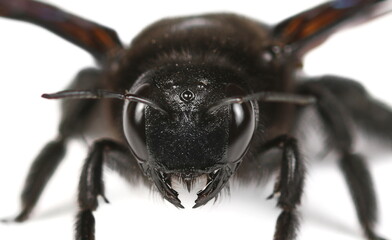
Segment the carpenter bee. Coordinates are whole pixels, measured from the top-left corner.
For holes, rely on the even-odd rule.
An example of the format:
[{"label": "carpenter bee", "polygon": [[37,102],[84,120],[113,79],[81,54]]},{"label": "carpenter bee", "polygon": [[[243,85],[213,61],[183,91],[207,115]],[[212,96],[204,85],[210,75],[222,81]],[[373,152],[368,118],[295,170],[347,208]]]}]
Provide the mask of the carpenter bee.
[{"label": "carpenter bee", "polygon": [[[107,166],[120,172],[120,175],[125,175],[131,179],[139,175],[142,180],[148,183],[152,182],[153,185],[164,198],[178,207],[183,206],[176,194],[176,189],[172,189],[171,183],[172,178],[176,178],[185,184],[186,187],[191,189],[194,181],[200,177],[206,178],[206,185],[210,186],[211,191],[203,192],[206,194],[199,194],[199,201],[195,203],[197,207],[206,203],[218,195],[217,193],[223,191],[230,174],[238,173],[238,179],[246,182],[259,181],[261,177],[255,174],[257,172],[265,175],[264,170],[272,170],[282,177],[283,171],[280,167],[274,165],[281,162],[281,151],[272,148],[271,161],[264,161],[262,166],[249,164],[245,165],[245,160],[251,156],[253,146],[249,144],[270,143],[272,147],[283,148],[286,155],[293,155],[295,159],[302,155],[306,156],[307,152],[296,150],[301,150],[301,148],[297,149],[296,145],[302,146],[300,137],[295,141],[291,141],[294,136],[294,130],[286,131],[289,127],[284,125],[300,122],[302,118],[296,118],[299,111],[303,112],[310,108],[320,103],[319,96],[315,96],[319,85],[315,86],[303,84],[304,87],[300,87],[300,83],[304,80],[313,81],[319,83],[326,88],[333,88],[339,84],[328,85],[337,79],[320,79],[309,74],[305,76],[300,75],[296,75],[298,81],[288,80],[296,86],[289,86],[293,89],[298,86],[300,93],[293,90],[283,91],[289,93],[297,93],[293,95],[279,95],[280,91],[268,91],[269,95],[258,95],[256,94],[264,91],[257,91],[243,82],[243,73],[248,74],[248,70],[244,70],[245,66],[251,68],[252,64],[241,65],[242,69],[233,69],[231,61],[240,60],[235,57],[230,56],[230,49],[223,48],[226,46],[221,40],[219,47],[219,59],[216,55],[212,54],[216,49],[209,49],[207,56],[204,60],[197,59],[192,51],[194,49],[188,46],[181,49],[181,56],[174,54],[170,56],[164,56],[170,54],[164,49],[160,58],[152,59],[158,62],[161,67],[156,69],[153,61],[147,61],[139,66],[141,68],[151,68],[151,71],[147,71],[142,73],[137,69],[132,69],[132,71],[124,70],[123,66],[128,63],[121,61],[127,57],[125,53],[111,55],[106,66],[110,69],[108,75],[113,79],[119,79],[118,88],[114,89],[105,85],[101,86],[94,86],[90,85],[89,77],[96,79],[100,77],[96,70],[91,68],[79,74],[80,78],[87,77],[86,84],[82,86],[77,84],[63,87],[68,90],[72,90],[72,92],[62,92],[57,95],[45,95],[49,98],[62,98],[66,97],[81,98],[122,98],[120,99],[102,99],[98,100],[84,99],[65,99],[63,108],[67,111],[72,112],[72,119],[81,119],[75,116],[79,110],[83,116],[86,111],[90,111],[88,107],[97,104],[107,107],[97,107],[91,111],[99,115],[92,114],[86,122],[80,121],[74,126],[70,125],[62,118],[63,121],[62,128],[69,132],[74,131],[79,131],[82,125],[83,132],[88,132],[83,137],[90,145],[90,157],[95,153],[91,147],[94,140],[103,138],[101,137],[108,133],[97,131],[97,129],[111,131],[110,127],[114,125],[126,129],[127,125],[124,124],[128,118],[124,119],[120,113],[128,111],[128,116],[138,116],[138,109],[142,111],[142,121],[131,119],[133,122],[128,125],[129,132],[138,135],[135,141],[135,136],[124,136],[130,146],[127,151],[131,151],[130,156],[134,156],[134,165],[120,165],[114,162]],[[280,73],[281,62],[274,62],[276,57],[285,57],[278,61],[286,61],[287,56],[283,55],[279,56],[281,49],[269,46],[257,45],[263,50],[260,55],[266,62],[270,62],[272,56],[272,65],[267,64],[264,69],[272,69],[276,67],[277,71],[272,73],[268,70],[262,79],[268,79],[272,82],[276,74]],[[214,16],[221,17],[228,16],[227,20],[221,22],[223,27],[223,22],[227,23],[233,20],[229,15],[196,15],[201,17],[175,19],[178,32],[190,25],[202,28],[213,22]],[[87,209],[96,207],[94,201],[85,201],[87,197],[82,197],[83,193],[87,194],[93,191],[97,191],[107,200],[101,189],[100,180],[97,180],[95,184],[100,185],[87,187],[87,182],[84,187],[81,179],[79,191],[79,207],[83,210]],[[333,109],[337,116],[345,116],[345,111],[340,112],[339,108],[329,107],[314,110],[320,115],[326,115],[327,123],[322,123],[327,132],[331,132],[335,135],[334,128],[336,126],[328,121],[336,121],[329,118],[328,110]],[[60,66],[71,65],[73,61],[77,63],[78,59],[74,57],[62,57],[58,51],[61,47],[55,47],[55,56],[50,57],[52,63]],[[345,131],[336,131],[337,136],[333,136],[334,139],[327,135],[326,145],[330,148],[338,148],[348,143],[340,140],[346,138]],[[281,224],[281,229],[277,231],[275,239],[293,239],[294,231],[286,230],[296,226],[295,220],[287,225]],[[50,136],[54,140],[46,153],[53,156],[62,152],[62,141],[52,135]],[[153,214],[148,211],[143,212],[149,217],[142,222],[143,226],[154,219],[161,220],[149,228],[155,229],[159,229],[159,225],[166,214]],[[34,85],[41,85],[39,92],[50,90],[56,91],[60,88],[57,82],[54,86],[38,83],[32,75],[28,75],[28,79],[17,79],[20,80],[34,82]],[[281,213],[277,210],[276,214],[267,220],[272,223],[269,228],[267,224],[256,224],[256,226],[260,226],[257,232],[263,232],[267,228],[271,229],[267,237],[272,238],[275,223],[275,219]],[[300,165],[295,165],[300,167],[295,175],[300,177],[300,179],[296,179],[298,186],[288,188],[296,193],[301,191],[304,176],[303,171],[304,166]],[[110,120],[118,121],[114,123],[99,122],[101,111],[109,111],[119,118]],[[47,110],[42,113],[34,112],[28,116],[41,115],[41,122],[45,121],[45,126],[41,128],[36,127],[38,131],[35,135],[39,135],[42,129],[46,128],[49,115]],[[85,223],[92,226],[92,216],[88,213],[81,211],[78,216],[79,223]],[[301,68],[302,62],[297,59],[287,59],[287,66],[292,65],[296,70]],[[171,227],[165,226],[166,234],[170,235],[175,235],[173,225],[179,219],[171,220]],[[82,171],[87,179],[90,169],[95,169],[98,165],[91,165],[85,164]],[[274,115],[278,119],[288,119],[286,123],[279,122],[283,125],[275,126],[270,122]],[[173,46],[181,46],[181,43],[188,40],[187,35],[180,41],[178,35],[175,39],[169,39],[173,42]],[[274,188],[275,192],[272,196],[279,201],[281,192],[279,188],[279,179]],[[80,237],[91,234],[91,226],[86,229],[78,227]],[[245,124],[245,130],[239,123],[237,131],[235,121],[241,120],[241,116],[245,116],[245,120],[249,120]],[[205,218],[209,218],[210,213],[206,213],[206,215],[199,221],[199,225],[193,225],[192,229],[205,228],[204,224],[200,224]],[[102,57],[100,52],[93,48],[93,50],[87,49],[100,62]],[[148,48],[155,46],[159,49],[159,41],[154,43],[154,36],[147,41]],[[366,222],[364,229],[368,237],[372,239],[376,237],[372,229],[366,229]],[[200,132],[206,125],[210,127],[203,131],[211,134],[205,138],[209,140],[199,140],[203,139]],[[123,79],[138,79],[136,85],[128,86]],[[112,142],[103,141],[104,148],[112,148],[117,149],[118,145],[112,145]],[[251,135],[250,139],[246,133],[244,138],[241,134],[245,132],[252,132],[253,125],[258,126],[253,131],[258,133]],[[295,12],[291,12],[277,19],[273,19],[275,23],[290,16]],[[349,162],[358,160],[356,155],[345,155]],[[291,219],[291,213],[287,216],[284,209],[280,219]],[[217,155],[226,155],[226,159],[234,159],[224,162],[215,161],[223,158]],[[263,144],[257,151],[266,150],[266,154],[270,153],[269,149]],[[126,171],[127,168],[134,169],[135,172],[131,177]],[[92,179],[100,178],[99,169],[96,176],[93,170]],[[24,101],[23,105],[23,109],[28,108],[30,97],[28,101]],[[59,73],[55,73],[56,78],[51,77],[51,82],[55,82],[59,77]],[[105,181],[107,192],[110,192],[111,184]],[[237,226],[238,222],[231,222],[239,219],[232,218],[230,222],[233,226]],[[26,123],[27,109],[24,110],[23,123]],[[144,125],[149,127],[149,131],[145,131],[145,137],[142,130]],[[263,14],[252,17],[259,20],[263,20]],[[35,69],[39,69],[38,78],[44,78],[40,75],[43,70],[35,66]],[[23,220],[27,215],[22,213],[17,220]],[[102,21],[105,25],[110,26],[119,31],[107,21]],[[58,58],[66,59],[63,63],[55,62]],[[97,224],[102,221],[97,210]],[[45,71],[51,72],[49,65],[45,64]],[[149,162],[148,158],[152,158],[151,153],[157,161]],[[19,67],[20,71],[25,71],[24,65],[20,64]],[[211,91],[205,96],[210,98],[204,98],[203,91]],[[241,39],[241,35],[235,34],[237,41]],[[29,39],[25,37],[24,43],[29,45]],[[146,56],[147,52],[141,51],[141,57]],[[87,61],[72,69],[88,64]],[[263,233],[255,234],[254,237],[261,237]],[[77,14],[87,18],[87,14],[79,13]],[[15,98],[15,91],[9,91],[13,93],[11,100]],[[128,213],[127,219],[132,218],[132,213]],[[43,46],[40,52],[51,46]],[[22,132],[24,136],[29,134],[27,130]],[[281,83],[277,88],[284,87],[285,83]],[[190,64],[184,60],[187,56],[189,58]],[[248,54],[246,48],[242,47],[243,52]],[[200,64],[193,64],[192,61],[200,61]],[[29,143],[21,144],[19,146],[30,145],[31,139]],[[252,50],[252,43],[246,46]],[[245,113],[245,115],[235,115],[239,112]],[[226,139],[226,145],[219,140]],[[132,37],[120,38],[125,41]],[[197,85],[191,80],[198,79]],[[23,91],[24,86],[22,89],[18,88],[18,93]],[[67,11],[73,12],[72,8],[67,8]],[[128,104],[123,106],[124,98],[128,99],[124,101]],[[110,228],[110,226],[102,226],[99,228]],[[367,80],[363,77],[359,75],[358,79],[362,79]],[[265,115],[261,114],[264,111],[270,114]],[[21,134],[17,134],[19,143]],[[273,136],[284,136],[281,138],[274,138]],[[259,204],[263,204],[260,195]],[[134,228],[137,228],[138,224],[132,224]],[[251,101],[244,99],[251,96]],[[68,181],[73,181],[67,176],[65,176]],[[329,188],[324,188],[323,192],[328,191]],[[341,79],[345,83],[349,83],[347,80]],[[183,151],[180,149],[191,149],[188,151]],[[113,154],[121,154],[122,150]],[[277,151],[278,159],[273,151]],[[205,49],[211,46],[201,46]],[[171,101],[161,101],[167,98]],[[228,129],[229,132],[224,132],[223,129]],[[339,54],[333,59],[340,58]],[[4,67],[12,64],[8,62]],[[333,103],[326,101],[326,105]],[[11,144],[7,143],[2,146],[7,146]],[[95,18],[88,16],[89,20]],[[279,26],[284,26],[282,21]],[[133,56],[138,56],[136,51]],[[308,174],[313,175],[308,169]],[[348,175],[348,180],[353,179]],[[310,191],[307,195],[314,194]],[[146,38],[140,38],[140,42]],[[36,59],[40,53],[36,53]],[[217,64],[219,68],[213,68]],[[279,132],[273,134],[273,130]],[[238,136],[239,142],[234,136]],[[147,147],[143,146],[147,141]],[[235,165],[241,161],[241,165]],[[254,171],[261,167],[260,171]],[[278,206],[283,207],[282,202]],[[179,210],[175,214],[181,214]],[[206,235],[207,239],[212,235]],[[215,230],[220,227],[214,226]],[[202,112],[204,114],[193,114]],[[114,219],[109,222],[118,221]],[[303,11],[303,8],[296,11]],[[73,157],[80,158],[80,155]],[[131,28],[129,24],[126,28]],[[134,41],[138,42],[138,37]],[[88,55],[83,57],[88,59]],[[374,67],[369,64],[369,68]],[[323,69],[323,74],[327,71]],[[222,86],[218,84],[224,82]],[[42,116],[46,117],[42,121]],[[341,168],[344,170],[345,164]],[[332,190],[330,195],[334,195]],[[109,194],[105,194],[111,199]],[[296,212],[300,210],[296,207]],[[211,161],[215,164],[210,165]],[[60,194],[64,193],[61,189]],[[232,17],[237,19],[236,15]],[[46,37],[51,36],[48,33]],[[37,48],[35,45],[31,48]],[[11,48],[12,44],[7,47]],[[222,55],[226,56],[221,59]],[[230,61],[225,62],[228,58]],[[168,96],[164,95],[159,94],[168,94]],[[321,93],[321,97],[325,96]],[[205,110],[201,110],[204,106]],[[103,115],[107,116],[107,112]],[[230,131],[234,129],[234,133]],[[16,158],[14,154],[12,158]],[[353,84],[353,89],[356,89]],[[135,126],[135,123],[140,125]],[[339,153],[337,157],[339,160]],[[114,158],[117,156],[110,156]],[[230,40],[228,40],[230,46]]]}]

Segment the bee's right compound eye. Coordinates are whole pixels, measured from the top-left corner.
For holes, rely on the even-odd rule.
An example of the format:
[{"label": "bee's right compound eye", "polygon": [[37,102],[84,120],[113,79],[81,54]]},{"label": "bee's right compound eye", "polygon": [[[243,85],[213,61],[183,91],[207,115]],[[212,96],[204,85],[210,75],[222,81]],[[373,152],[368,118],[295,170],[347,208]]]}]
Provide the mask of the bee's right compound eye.
[{"label": "bee's right compound eye", "polygon": [[[138,160],[143,162],[148,160],[148,155],[147,150],[145,128],[146,104],[139,102],[127,101],[125,104],[123,114],[123,128],[125,136],[132,151],[135,156]],[[147,96],[150,90],[150,84],[142,84],[133,94],[138,96],[145,97]]]}]

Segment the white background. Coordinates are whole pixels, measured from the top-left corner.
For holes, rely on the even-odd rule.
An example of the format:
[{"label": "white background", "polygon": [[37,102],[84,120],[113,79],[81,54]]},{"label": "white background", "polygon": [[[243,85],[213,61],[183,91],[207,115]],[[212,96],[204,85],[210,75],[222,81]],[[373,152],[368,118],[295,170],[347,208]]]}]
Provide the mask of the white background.
[{"label": "white background", "polygon": [[[80,68],[94,65],[91,57],[82,50],[39,27],[14,21],[0,19],[0,78],[1,83],[0,108],[1,112],[0,133],[1,156],[0,161],[0,217],[10,217],[18,211],[19,196],[27,171],[32,159],[46,142],[55,136],[59,116],[58,103],[40,98],[41,93],[63,90]],[[141,186],[128,186],[113,173],[105,173],[107,193],[111,205],[102,204],[95,214],[97,222],[97,239],[230,239],[272,239],[276,218],[279,213],[274,202],[264,200],[272,190],[271,183],[264,186],[233,186],[231,197],[224,197],[214,205],[210,204],[197,210],[190,209],[191,201],[186,203],[187,209],[178,210],[160,199],[157,194]],[[239,13],[270,23],[274,23],[318,3],[319,1],[213,1],[153,1],[149,0],[129,2],[117,0],[106,1],[88,0],[81,1],[71,0],[65,1],[53,0],[47,1],[67,10],[115,29],[124,43],[128,43],[140,30],[148,24],[163,17],[207,12],[226,11]],[[305,70],[310,76],[331,73],[358,79],[378,98],[392,104],[391,84],[392,78],[392,37],[391,32],[392,16],[385,16],[363,26],[348,30],[336,35],[321,47],[309,54],[305,60]],[[301,211],[303,222],[299,239],[335,239],[344,240],[363,239],[344,181],[333,161],[309,162],[308,179]],[[23,224],[0,224],[0,239],[72,239],[74,216],[76,212],[76,190],[80,169],[87,150],[79,143],[71,143],[68,155],[51,181],[30,221]],[[392,191],[390,185],[392,178],[392,154],[372,158],[368,161],[373,174],[380,204],[380,216],[379,233],[392,239]]]}]

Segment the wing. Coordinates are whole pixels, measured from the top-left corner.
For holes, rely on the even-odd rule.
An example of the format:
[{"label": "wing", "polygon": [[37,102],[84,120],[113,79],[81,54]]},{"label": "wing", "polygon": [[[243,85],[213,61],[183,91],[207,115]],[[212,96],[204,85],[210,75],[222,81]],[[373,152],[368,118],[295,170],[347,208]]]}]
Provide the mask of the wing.
[{"label": "wing", "polygon": [[335,32],[346,26],[365,22],[370,20],[376,17],[391,11],[392,5],[390,0],[337,0],[335,1],[325,3],[291,17],[281,22],[274,27],[272,33],[277,42],[283,46],[289,51],[301,56],[313,48],[321,44],[331,35]]},{"label": "wing", "polygon": [[98,61],[102,61],[112,53],[117,50],[123,48],[119,38],[116,33],[116,32],[109,28],[68,13],[48,4],[30,0],[0,0],[0,16],[32,23],[43,27],[78,46],[84,49],[95,57]]}]

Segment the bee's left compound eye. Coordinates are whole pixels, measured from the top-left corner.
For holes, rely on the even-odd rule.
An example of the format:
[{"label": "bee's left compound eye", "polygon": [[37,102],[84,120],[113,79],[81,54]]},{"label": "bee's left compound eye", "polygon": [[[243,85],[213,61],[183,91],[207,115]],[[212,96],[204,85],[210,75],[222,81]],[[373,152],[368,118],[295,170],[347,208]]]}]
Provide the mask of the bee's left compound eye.
[{"label": "bee's left compound eye", "polygon": [[[123,128],[125,136],[132,151],[136,158],[140,161],[144,161],[148,160],[148,156],[146,143],[145,126],[145,116],[146,104],[138,102],[127,101],[124,107],[123,118]],[[139,87],[133,94],[137,95],[142,97],[147,95],[150,90],[150,84],[144,84]]]},{"label": "bee's left compound eye", "polygon": [[[229,162],[235,162],[240,160],[246,152],[254,132],[256,123],[254,110],[251,102],[246,102],[242,103],[235,103],[231,105],[229,109],[230,115],[229,135],[228,152],[228,158]],[[238,86],[234,84],[230,84],[227,89],[229,95],[243,95],[244,93],[242,89]]]}]

